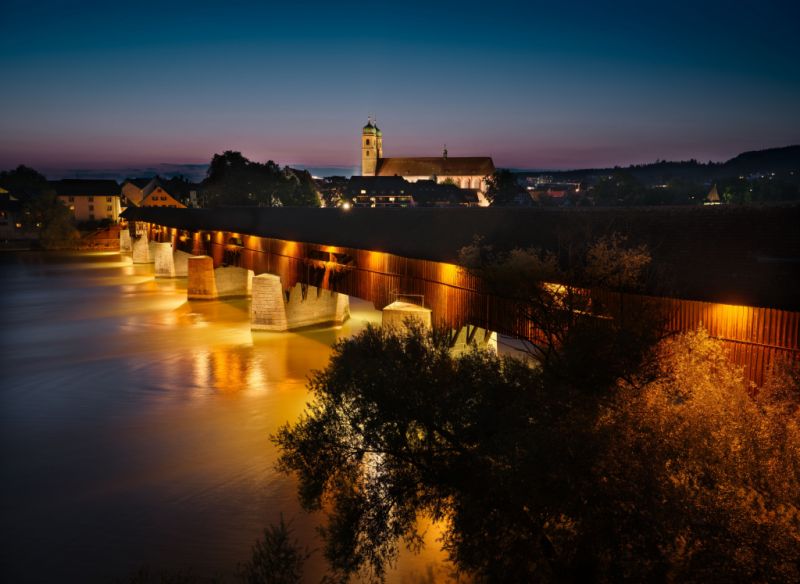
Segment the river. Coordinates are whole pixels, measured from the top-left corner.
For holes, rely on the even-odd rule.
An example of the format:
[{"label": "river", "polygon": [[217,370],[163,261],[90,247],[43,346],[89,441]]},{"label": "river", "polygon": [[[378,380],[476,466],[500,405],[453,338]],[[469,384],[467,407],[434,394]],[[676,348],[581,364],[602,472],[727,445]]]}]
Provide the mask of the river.
[{"label": "river", "polygon": [[[142,565],[155,570],[189,570],[198,577],[233,574],[238,563],[246,560],[263,527],[283,517],[291,521],[296,536],[313,550],[320,545],[314,533],[320,517],[303,513],[296,500],[294,479],[274,471],[277,452],[267,437],[281,425],[298,417],[309,398],[305,384],[310,371],[326,366],[334,339],[354,335],[368,323],[381,321],[371,304],[352,300],[352,318],[342,326],[295,333],[250,333],[247,300],[186,302],[186,280],[155,280],[151,265],[133,265],[128,257],[113,253],[20,253],[0,254],[2,291],[0,371],[0,451],[2,458],[2,582],[125,582]],[[436,543],[435,525],[428,531],[426,550],[418,556],[404,551],[388,582],[442,581],[449,570]],[[306,566],[305,581],[318,582],[326,567],[318,550]]]}]

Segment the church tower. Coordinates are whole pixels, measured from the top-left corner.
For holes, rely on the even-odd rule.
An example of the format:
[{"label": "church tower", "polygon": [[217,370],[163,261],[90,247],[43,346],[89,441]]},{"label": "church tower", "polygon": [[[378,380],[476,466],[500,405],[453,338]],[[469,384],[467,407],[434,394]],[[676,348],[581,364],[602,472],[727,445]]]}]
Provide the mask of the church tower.
[{"label": "church tower", "polygon": [[362,128],[362,162],[361,164],[362,176],[376,176],[378,160],[382,154],[382,134],[370,117],[367,124]]}]

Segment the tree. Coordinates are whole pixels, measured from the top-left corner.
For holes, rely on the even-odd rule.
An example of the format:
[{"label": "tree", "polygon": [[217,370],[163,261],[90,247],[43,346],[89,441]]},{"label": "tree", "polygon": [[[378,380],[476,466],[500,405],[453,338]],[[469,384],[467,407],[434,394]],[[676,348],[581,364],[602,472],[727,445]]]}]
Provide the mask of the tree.
[{"label": "tree", "polygon": [[701,329],[664,340],[658,347],[658,375],[644,384],[622,384],[599,418],[598,433],[604,433],[609,447],[606,454],[596,465],[601,478],[596,484],[614,517],[607,537],[619,542],[630,559],[628,577],[635,581],[726,582],[738,581],[784,582],[800,580],[800,424],[795,413],[800,402],[800,371],[796,365],[781,364],[770,378],[757,399],[753,399],[739,369],[732,365],[721,343]]},{"label": "tree", "polygon": [[504,169],[500,169],[486,179],[487,186],[486,197],[492,206],[506,206],[518,204],[517,199],[519,195],[526,194],[525,190],[519,185],[516,175],[509,170]]},{"label": "tree", "polygon": [[272,161],[264,163],[253,162],[244,157],[240,152],[227,151],[222,154],[215,154],[210,164],[207,177],[203,183],[203,189],[209,206],[228,205],[265,206],[319,206],[319,196],[309,173],[280,166]]},{"label": "tree", "polygon": [[445,522],[444,546],[458,567],[478,582],[676,581],[684,582],[795,581],[800,577],[800,509],[800,426],[795,416],[800,388],[795,364],[790,389],[769,393],[763,406],[749,396],[740,371],[730,363],[720,344],[701,330],[662,340],[656,347],[658,374],[621,380],[603,392],[547,379],[542,368],[478,350],[453,358],[444,337],[415,328],[400,332],[369,328],[357,337],[337,343],[329,366],[310,380],[314,401],[298,424],[283,426],[274,439],[282,449],[280,468],[298,474],[301,503],[308,509],[328,509],[325,554],[337,576],[344,579],[367,567],[379,581],[402,541],[413,548],[420,544],[415,519],[422,514]]},{"label": "tree", "polygon": [[294,584],[301,582],[304,562],[312,555],[307,551],[301,548],[299,542],[292,539],[292,531],[281,516],[279,523],[268,527],[264,531],[263,538],[258,540],[253,547],[251,559],[239,567],[239,576],[241,581],[246,584]]},{"label": "tree", "polygon": [[618,377],[625,376],[640,365],[648,350],[662,334],[661,315],[649,301],[642,300],[630,305],[624,293],[637,291],[647,276],[650,257],[645,246],[630,247],[623,236],[612,234],[583,245],[575,241],[560,256],[550,251],[533,248],[502,251],[478,240],[460,251],[460,263],[481,279],[491,294],[517,300],[518,318],[529,320],[535,333],[526,339],[527,350],[549,376],[572,380],[576,384],[598,383],[604,387]]},{"label": "tree", "polygon": [[[446,339],[413,326],[407,331],[399,332],[370,327],[355,338],[337,343],[329,367],[313,376],[309,384],[315,399],[297,425],[283,427],[273,439],[282,449],[280,469],[298,473],[300,501],[306,509],[330,508],[329,519],[323,533],[326,540],[325,555],[335,573],[344,578],[368,567],[377,580],[383,576],[386,565],[394,560],[400,540],[414,548],[422,540],[415,527],[419,514],[453,521],[446,543],[454,557],[470,568],[484,565],[487,572],[522,574],[529,568],[520,558],[537,558],[539,546],[531,531],[531,519],[519,501],[493,496],[508,487],[514,494],[514,478],[505,472],[516,467],[527,473],[528,466],[516,464],[519,453],[509,446],[528,442],[514,433],[528,430],[525,402],[536,392],[536,384],[529,383],[531,371],[523,362],[502,360],[489,352],[474,352],[453,360]],[[477,529],[488,529],[479,542],[460,534],[477,534]],[[499,548],[509,552],[507,559],[494,558]],[[513,547],[526,549],[523,557],[511,554]]]},{"label": "tree", "polygon": [[23,226],[23,231],[27,233],[35,232],[38,236],[40,245],[46,248],[53,248],[71,244],[78,236],[69,211],[59,199],[43,175],[28,167],[21,165],[14,170],[0,172],[0,185],[20,200],[21,213],[19,219]]},{"label": "tree", "polygon": [[718,187],[721,194],[722,202],[730,204],[746,204],[752,202],[752,189],[748,180],[744,178],[736,178],[719,181]]},{"label": "tree", "polygon": [[320,205],[321,197],[310,173],[305,170],[300,170],[284,167],[284,172],[286,176],[285,186],[279,197],[283,206],[300,206],[315,207]]},{"label": "tree", "polygon": [[50,189],[47,179],[41,174],[35,170],[24,165],[19,165],[16,169],[0,172],[0,186],[8,191],[22,201],[25,201],[39,196],[41,193]]},{"label": "tree", "polygon": [[[602,459],[603,443],[594,430],[601,405],[615,383],[636,373],[653,337],[639,330],[644,320],[634,319],[625,327],[594,317],[592,299],[565,278],[568,272],[586,278],[602,275],[609,285],[629,286],[643,266],[642,250],[630,252],[616,239],[589,248],[589,265],[564,270],[555,256],[539,250],[515,250],[504,254],[476,243],[461,254],[497,290],[512,282],[526,313],[542,333],[529,341],[535,364],[476,350],[453,358],[445,334],[427,333],[413,326],[407,332],[369,328],[357,337],[337,343],[329,367],[313,376],[309,385],[315,399],[299,422],[282,427],[273,439],[281,448],[280,469],[298,474],[301,504],[308,510],[329,509],[325,555],[336,573],[344,578],[367,567],[380,580],[402,541],[413,548],[421,542],[415,523],[419,514],[448,521],[444,544],[455,564],[481,581],[577,581],[596,576],[600,553],[592,543],[604,522],[596,520],[594,461]],[[614,262],[633,263],[627,270],[614,268]]]},{"label": "tree", "polygon": [[596,205],[610,206],[639,204],[644,196],[645,187],[631,174],[620,169],[618,169],[609,177],[601,179],[592,189],[592,195]]}]

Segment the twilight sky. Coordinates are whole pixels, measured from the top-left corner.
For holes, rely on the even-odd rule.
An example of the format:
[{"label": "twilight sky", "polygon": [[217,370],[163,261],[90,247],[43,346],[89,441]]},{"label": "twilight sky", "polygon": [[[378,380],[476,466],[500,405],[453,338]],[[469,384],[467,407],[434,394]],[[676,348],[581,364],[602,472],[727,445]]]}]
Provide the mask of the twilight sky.
[{"label": "twilight sky", "polygon": [[248,2],[232,0],[171,2],[101,2],[1,0],[0,11],[0,170],[23,163],[48,172],[67,169],[206,163],[214,153],[233,148],[253,159],[303,166],[359,166],[359,132],[369,113],[377,115],[386,155],[439,155],[445,142],[451,156],[491,155],[497,166],[521,168],[571,168],[694,158],[722,160],[746,150],[800,143],[800,4],[794,0],[722,1],[599,1],[389,2]]}]

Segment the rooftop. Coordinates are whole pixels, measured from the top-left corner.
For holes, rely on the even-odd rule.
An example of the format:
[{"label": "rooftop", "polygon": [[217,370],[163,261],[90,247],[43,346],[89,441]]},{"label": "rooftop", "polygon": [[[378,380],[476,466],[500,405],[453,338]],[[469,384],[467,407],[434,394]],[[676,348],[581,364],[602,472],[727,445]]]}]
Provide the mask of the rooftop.
[{"label": "rooftop", "polygon": [[800,229],[800,205],[722,206],[570,209],[529,208],[463,208],[364,209],[260,208],[237,207],[210,209],[129,209],[123,216],[183,229],[198,230],[220,230],[290,240],[386,252],[407,257],[456,263],[459,249],[473,242],[475,235],[498,248],[539,247],[563,254],[566,250],[614,232],[627,236],[630,245],[647,244],[658,276],[649,292],[660,295],[744,305],[800,310]]},{"label": "rooftop", "polygon": [[377,175],[382,176],[474,176],[478,175],[483,176],[489,176],[496,170],[491,157],[394,157],[392,158],[381,158],[378,162]]}]

